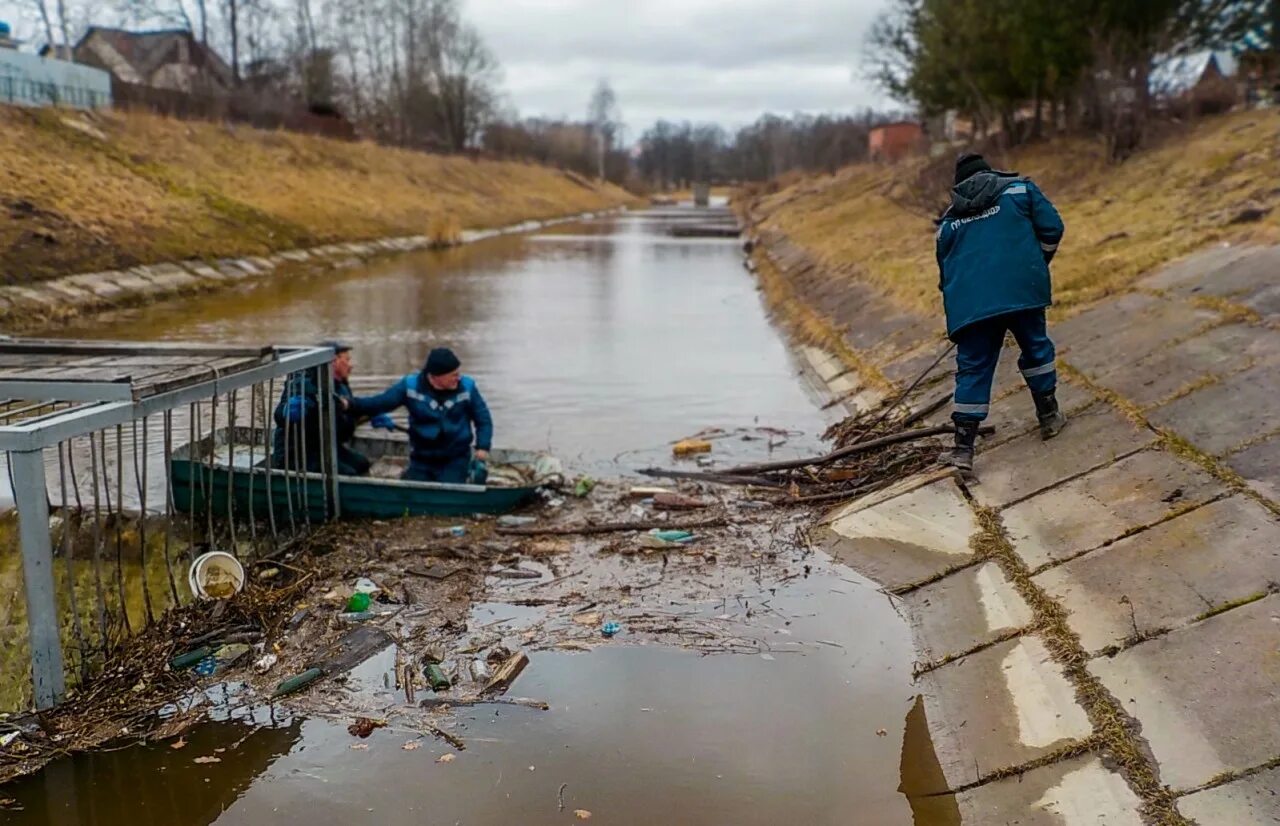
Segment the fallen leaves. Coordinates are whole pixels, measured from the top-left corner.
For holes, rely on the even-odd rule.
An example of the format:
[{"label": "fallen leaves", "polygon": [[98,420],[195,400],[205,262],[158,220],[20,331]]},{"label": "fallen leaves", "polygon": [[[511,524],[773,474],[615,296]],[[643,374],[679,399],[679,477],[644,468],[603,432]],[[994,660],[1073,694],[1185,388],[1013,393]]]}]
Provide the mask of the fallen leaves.
[{"label": "fallen leaves", "polygon": [[184,748],[188,744],[182,736],[178,740],[170,744],[170,748],[176,750]]},{"label": "fallen leaves", "polygon": [[378,720],[362,716],[356,718],[352,724],[348,726],[348,730],[349,734],[363,739],[369,737],[375,729],[383,727],[387,724],[385,720]]},{"label": "fallen leaves", "polygon": [[214,764],[222,762],[221,758],[214,756],[202,756],[194,759],[193,762],[197,764]]},{"label": "fallen leaves", "polygon": [[362,744],[353,744],[348,747],[352,750],[368,750],[369,746],[366,744],[360,743]]},{"label": "fallen leaves", "polygon": [[881,728],[876,731],[876,735],[879,737],[885,737],[888,733],[886,729]]},{"label": "fallen leaves", "polygon": [[435,762],[438,763],[450,763],[456,761],[456,755],[450,753],[446,753],[437,758]]},{"label": "fallen leaves", "polygon": [[421,747],[421,743],[417,741],[410,741],[403,744],[402,749],[406,751],[411,751],[419,749]]},{"label": "fallen leaves", "polygon": [[588,810],[582,809],[578,809],[574,811],[575,817],[580,820],[587,820],[591,818],[593,814]]}]

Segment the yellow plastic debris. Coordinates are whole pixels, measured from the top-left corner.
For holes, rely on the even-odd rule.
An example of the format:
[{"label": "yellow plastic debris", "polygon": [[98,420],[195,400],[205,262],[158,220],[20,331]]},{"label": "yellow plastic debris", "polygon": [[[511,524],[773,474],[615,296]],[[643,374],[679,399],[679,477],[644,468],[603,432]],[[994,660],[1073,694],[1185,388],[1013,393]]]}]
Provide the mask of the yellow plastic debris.
[{"label": "yellow plastic debris", "polygon": [[712,445],[709,441],[698,439],[686,439],[676,443],[673,447],[673,454],[677,456],[682,456],[699,454],[712,452]]}]

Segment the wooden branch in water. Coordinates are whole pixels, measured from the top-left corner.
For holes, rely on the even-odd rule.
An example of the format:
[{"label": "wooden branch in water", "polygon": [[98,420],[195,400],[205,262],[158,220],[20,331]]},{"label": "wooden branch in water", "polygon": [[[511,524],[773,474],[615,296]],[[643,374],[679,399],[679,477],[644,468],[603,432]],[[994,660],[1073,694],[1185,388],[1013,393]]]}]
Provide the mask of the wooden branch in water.
[{"label": "wooden branch in water", "polygon": [[633,531],[645,531],[654,529],[691,531],[708,528],[724,527],[728,524],[725,519],[717,518],[694,523],[679,524],[663,521],[643,521],[620,523],[604,523],[596,525],[556,526],[550,527],[496,528],[496,533],[504,535],[527,536],[552,535],[589,535]]},{"label": "wooden branch in water", "polygon": [[467,707],[493,704],[518,706],[532,708],[545,711],[550,709],[548,702],[527,698],[485,697],[460,697],[456,698],[442,697],[433,697],[425,699],[420,702],[420,707],[424,708],[453,707]]},{"label": "wooden branch in water", "polygon": [[[731,475],[768,473],[829,464],[843,458],[890,445],[953,433],[954,425],[939,426],[906,431],[864,442],[856,443],[819,457],[740,466],[722,472]],[[995,432],[992,426],[980,428],[980,435],[990,435]]]},{"label": "wooden branch in water", "polygon": [[711,472],[672,470],[657,468],[647,468],[637,471],[641,474],[649,477],[693,480],[719,484],[766,487],[782,487],[779,481],[761,477],[736,474],[727,471]]}]

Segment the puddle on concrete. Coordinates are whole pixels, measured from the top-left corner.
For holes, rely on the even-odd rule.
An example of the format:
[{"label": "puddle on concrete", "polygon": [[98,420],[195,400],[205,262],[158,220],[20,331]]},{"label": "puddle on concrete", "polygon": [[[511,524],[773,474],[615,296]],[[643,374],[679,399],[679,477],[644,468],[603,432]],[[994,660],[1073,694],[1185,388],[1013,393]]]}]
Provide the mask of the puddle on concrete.
[{"label": "puddle on concrete", "polygon": [[949,793],[942,768],[929,733],[923,697],[918,696],[906,718],[900,769],[901,777],[899,791],[907,797],[912,813],[915,826],[961,826],[961,816],[954,794]]}]

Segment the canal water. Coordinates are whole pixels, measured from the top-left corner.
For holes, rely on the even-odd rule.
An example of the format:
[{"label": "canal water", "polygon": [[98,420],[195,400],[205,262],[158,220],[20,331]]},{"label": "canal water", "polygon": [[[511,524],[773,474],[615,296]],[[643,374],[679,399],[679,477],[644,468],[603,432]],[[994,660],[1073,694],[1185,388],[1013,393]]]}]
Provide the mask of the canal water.
[{"label": "canal water", "polygon": [[[930,792],[937,768],[915,704],[909,632],[885,596],[852,572],[819,556],[811,573],[770,593],[776,634],[797,649],[777,656],[699,654],[660,646],[613,645],[587,653],[538,652],[520,682],[520,694],[552,701],[550,713],[500,706],[464,710],[466,750],[449,763],[436,760],[452,749],[433,741],[405,751],[405,734],[380,730],[357,752],[343,722],[263,716],[210,723],[190,734],[182,751],[160,744],[67,759],[0,792],[15,801],[0,821],[24,824],[561,824],[579,822],[578,809],[605,824],[912,824],[949,823],[952,804],[904,795],[899,785]],[[143,307],[65,333],[79,337],[296,343],[336,337],[354,346],[357,394],[378,389],[419,366],[431,346],[453,346],[495,412],[498,445],[552,449],[576,471],[611,477],[670,460],[670,443],[708,427],[732,434],[715,442],[720,461],[807,454],[817,449],[825,421],[779,331],[772,327],[734,240],[671,238],[672,225],[705,219],[693,209],[669,209],[613,217],[345,270],[253,284],[231,292]],[[217,754],[220,762],[196,764],[193,757]]]}]

